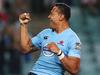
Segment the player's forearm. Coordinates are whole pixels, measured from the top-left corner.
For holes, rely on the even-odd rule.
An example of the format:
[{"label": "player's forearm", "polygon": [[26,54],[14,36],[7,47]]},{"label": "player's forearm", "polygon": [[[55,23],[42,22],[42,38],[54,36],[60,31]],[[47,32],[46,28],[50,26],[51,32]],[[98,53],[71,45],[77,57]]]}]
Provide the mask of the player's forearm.
[{"label": "player's forearm", "polygon": [[75,57],[71,57],[65,56],[63,52],[62,53],[62,49],[61,51],[54,42],[52,42],[48,44],[48,49],[57,54],[59,59],[66,70],[70,72],[72,75],[74,75],[78,72],[80,61],[80,59]]},{"label": "player's forearm", "polygon": [[67,71],[70,71],[68,72],[72,74],[70,75],[76,75],[79,69],[80,63],[80,59],[76,58],[77,59],[73,59],[69,57],[67,57],[66,56],[60,60],[62,64]]},{"label": "player's forearm", "polygon": [[29,51],[30,38],[29,37],[27,25],[20,25],[20,37],[21,47],[24,48],[22,49],[26,51],[21,51],[25,53]]}]

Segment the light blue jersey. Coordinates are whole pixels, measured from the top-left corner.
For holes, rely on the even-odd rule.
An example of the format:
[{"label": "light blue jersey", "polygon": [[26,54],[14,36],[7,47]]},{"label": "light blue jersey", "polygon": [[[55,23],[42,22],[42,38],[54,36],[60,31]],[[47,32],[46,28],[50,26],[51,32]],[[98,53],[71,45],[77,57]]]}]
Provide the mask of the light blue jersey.
[{"label": "light blue jersey", "polygon": [[69,29],[64,30],[62,33],[58,34],[54,31],[53,33],[52,29],[46,29],[41,32],[36,36],[32,38],[32,44],[33,44],[37,47],[41,49],[41,53],[39,58],[33,67],[31,71],[32,72],[37,74],[38,75],[63,75],[64,71],[64,70],[59,59],[57,55],[49,50],[48,49],[47,47],[48,43],[53,42],[55,42],[59,49],[62,50],[63,53],[67,56],[71,56],[75,57],[80,58],[80,44],[81,44],[80,40],[74,31],[73,32],[71,28],[67,28]]}]

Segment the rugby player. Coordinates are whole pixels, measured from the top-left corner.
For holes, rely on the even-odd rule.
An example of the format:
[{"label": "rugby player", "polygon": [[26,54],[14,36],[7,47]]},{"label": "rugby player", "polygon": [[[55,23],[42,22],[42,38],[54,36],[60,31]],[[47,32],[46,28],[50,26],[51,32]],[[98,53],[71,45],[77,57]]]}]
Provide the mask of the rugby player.
[{"label": "rugby player", "polygon": [[75,32],[70,28],[69,21],[71,14],[71,8],[67,4],[61,3],[55,3],[53,6],[49,16],[48,17],[50,21],[50,28],[45,29],[35,36],[31,38],[29,37],[28,30],[28,24],[30,21],[31,20],[30,15],[29,13],[24,13],[19,16],[21,36],[21,45],[23,49],[23,51],[21,52],[26,53],[31,52],[34,48],[35,47],[41,50],[41,52],[40,56],[33,67],[32,68],[28,75],[64,75],[65,70],[66,71],[70,73],[72,75],[76,75],[78,73],[80,65],[80,55],[81,43],[79,38]]}]

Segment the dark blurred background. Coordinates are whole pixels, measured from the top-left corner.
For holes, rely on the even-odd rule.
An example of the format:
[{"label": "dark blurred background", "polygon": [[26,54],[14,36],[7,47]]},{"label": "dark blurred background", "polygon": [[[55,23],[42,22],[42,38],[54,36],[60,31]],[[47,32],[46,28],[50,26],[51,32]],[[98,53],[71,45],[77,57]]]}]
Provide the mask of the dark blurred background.
[{"label": "dark blurred background", "polygon": [[100,0],[0,0],[0,75],[27,75],[28,71],[31,69],[33,64],[37,59],[39,55],[39,53],[37,50],[35,53],[27,54],[25,55],[20,52],[21,48],[20,46],[19,27],[19,23],[18,18],[19,14],[23,13],[24,12],[29,12],[31,15],[32,20],[29,27],[29,32],[31,37],[35,35],[43,29],[47,27],[48,27],[49,21],[47,17],[48,17],[51,5],[56,2],[63,2],[68,4],[71,8],[71,13],[72,13],[70,21],[70,25],[73,30],[77,33],[81,40],[83,45],[82,44],[81,57],[81,65],[79,75],[100,75],[100,55],[99,57],[100,51],[100,24]]}]

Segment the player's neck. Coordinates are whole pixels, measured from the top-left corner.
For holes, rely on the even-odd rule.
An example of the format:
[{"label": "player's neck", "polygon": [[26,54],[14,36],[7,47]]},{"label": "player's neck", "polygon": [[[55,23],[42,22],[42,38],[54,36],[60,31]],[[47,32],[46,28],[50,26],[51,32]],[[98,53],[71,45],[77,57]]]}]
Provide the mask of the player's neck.
[{"label": "player's neck", "polygon": [[56,33],[58,33],[58,34],[62,32],[68,28],[69,28],[69,23],[67,22],[63,22],[59,23],[61,25],[57,25],[59,26],[55,29]]}]

